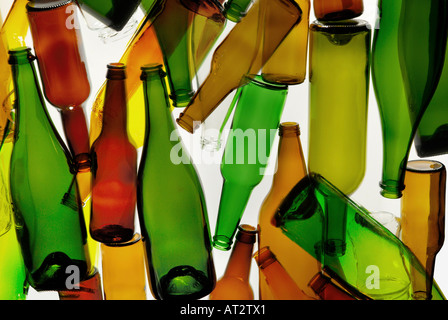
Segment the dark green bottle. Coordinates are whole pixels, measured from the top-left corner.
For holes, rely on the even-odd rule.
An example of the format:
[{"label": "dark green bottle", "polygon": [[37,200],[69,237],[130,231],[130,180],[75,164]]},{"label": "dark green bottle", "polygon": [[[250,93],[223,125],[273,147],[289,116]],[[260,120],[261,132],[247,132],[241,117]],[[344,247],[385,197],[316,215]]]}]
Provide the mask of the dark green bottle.
[{"label": "dark green bottle", "polygon": [[[274,223],[282,230],[285,235],[322,263],[322,269],[327,268],[338,275],[342,280],[365,296],[375,300],[416,300],[420,298],[419,288],[414,288],[411,279],[411,275],[424,281],[428,277],[424,268],[410,249],[387,229],[375,220],[366,209],[356,203],[320,175],[312,173],[300,181],[291,191],[280,206],[274,217]],[[446,300],[435,282],[432,287],[432,300]]]},{"label": "dark green bottle", "polygon": [[146,113],[146,133],[138,177],[137,203],[141,229],[146,250],[147,264],[152,292],[156,299],[198,299],[210,293],[215,285],[216,277],[211,252],[211,242],[206,205],[200,180],[190,159],[183,147],[174,124],[166,89],[165,74],[160,64],[143,65],[141,78],[144,85]]},{"label": "dark green bottle", "polygon": [[375,30],[373,43],[372,60],[372,78],[381,118],[383,135],[383,171],[381,184],[381,194],[388,198],[400,198],[404,187],[404,178],[409,151],[417,128],[438,83],[443,62],[446,43],[446,33],[447,13],[445,0],[428,1],[408,0],[398,0],[396,1],[379,1],[379,24]]},{"label": "dark green bottle", "polygon": [[90,269],[86,244],[86,231],[80,198],[74,173],[73,162],[67,149],[52,122],[44,103],[44,99],[40,90],[33,62],[35,58],[29,48],[19,48],[10,51],[10,59],[16,96],[16,129],[14,139],[14,146],[11,157],[11,167],[10,171],[11,193],[18,239],[20,244],[26,268],[28,283],[38,291],[45,290],[59,290],[67,288],[67,283],[71,278],[82,280]]}]

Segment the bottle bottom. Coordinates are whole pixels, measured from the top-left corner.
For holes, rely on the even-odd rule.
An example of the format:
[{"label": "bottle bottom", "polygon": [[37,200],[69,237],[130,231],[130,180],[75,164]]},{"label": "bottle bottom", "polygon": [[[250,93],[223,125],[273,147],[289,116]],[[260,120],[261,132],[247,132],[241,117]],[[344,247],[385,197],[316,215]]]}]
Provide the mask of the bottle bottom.
[{"label": "bottle bottom", "polygon": [[263,79],[267,82],[276,84],[280,84],[293,85],[300,84],[304,82],[304,78],[296,76],[285,74],[284,74],[262,73],[261,75]]},{"label": "bottle bottom", "polygon": [[172,268],[166,275],[161,277],[160,282],[160,292],[159,294],[161,299],[199,299],[209,294],[213,288],[213,282],[201,271],[195,269],[193,266],[183,265]]},{"label": "bottle bottom", "polygon": [[90,234],[93,239],[99,242],[104,243],[117,243],[126,242],[132,239],[134,235],[134,230],[129,228],[125,228],[119,225],[106,225],[100,229],[90,230]]},{"label": "bottle bottom", "polygon": [[318,20],[323,21],[336,21],[352,19],[357,17],[361,15],[363,13],[352,10],[346,9],[347,10],[343,10],[327,14],[323,16],[317,17]]},{"label": "bottle bottom", "polygon": [[46,257],[39,269],[28,275],[28,280],[31,286],[37,291],[42,291],[55,290],[59,291],[72,289],[76,285],[87,278],[88,270],[87,262],[83,260],[71,259],[69,256],[62,252],[54,252]]}]

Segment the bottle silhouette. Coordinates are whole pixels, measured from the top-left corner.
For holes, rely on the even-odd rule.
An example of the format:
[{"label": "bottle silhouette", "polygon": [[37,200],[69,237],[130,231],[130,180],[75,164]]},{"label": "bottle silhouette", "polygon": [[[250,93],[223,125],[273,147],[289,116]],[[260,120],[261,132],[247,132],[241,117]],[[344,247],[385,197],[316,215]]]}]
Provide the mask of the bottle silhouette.
[{"label": "bottle silhouette", "polygon": [[[248,80],[260,71],[262,67],[278,47],[288,33],[300,20],[302,13],[298,5],[292,0],[283,1],[277,0],[256,0],[248,11],[246,16],[234,26],[227,36],[216,49],[213,55],[210,73],[196,92],[188,106],[184,109],[177,120],[178,124],[188,132],[193,133],[200,125],[219,105],[232,91],[246,84]],[[266,40],[261,43],[262,35]]]},{"label": "bottle silhouette", "polygon": [[412,142],[421,118],[436,88],[440,75],[443,63],[446,44],[446,1],[423,2],[408,0],[400,1],[380,1],[378,5],[380,13],[378,22],[381,28],[375,28],[372,50],[372,79],[381,119],[383,138],[383,169],[381,183],[381,195],[387,198],[400,198],[402,194],[406,164]]},{"label": "bottle silhouette", "polygon": [[431,299],[431,290],[433,282],[436,256],[442,247],[445,236],[445,201],[446,179],[446,170],[444,165],[440,162],[429,160],[416,160],[408,162],[406,171],[405,182],[406,187],[403,192],[403,196],[401,200],[401,239],[414,253],[425,268],[427,275],[426,279],[410,276],[413,282],[414,294],[417,299]]},{"label": "bottle silhouette", "polygon": [[313,3],[315,15],[318,20],[325,21],[334,21],[350,19],[360,16],[364,10],[363,0],[314,0]]},{"label": "bottle silhouette", "polygon": [[300,7],[302,14],[300,22],[292,29],[277,49],[265,64],[261,70],[261,74],[265,80],[269,82],[280,83],[290,85],[294,85],[303,83],[306,77],[308,48],[309,28],[310,0],[296,0],[296,2]]},{"label": "bottle silhouette", "polygon": [[136,233],[130,241],[118,243],[101,243],[102,272],[104,295],[104,300],[147,300],[145,288],[146,284],[146,279],[144,259],[144,251],[141,234]]},{"label": "bottle silhouette", "polygon": [[264,175],[264,171],[267,165],[273,141],[279,125],[288,90],[288,86],[266,83],[261,76],[257,76],[242,88],[235,111],[232,125],[222,158],[220,170],[224,180],[222,189],[215,234],[213,238],[213,247],[223,250],[229,250],[239,222],[244,212],[252,191],[261,181]]},{"label": "bottle silhouette", "polygon": [[91,274],[89,274],[87,278],[79,283],[75,283],[71,284],[73,288],[58,291],[58,295],[60,300],[103,300],[103,292],[101,282],[101,275],[97,268],[94,268]]},{"label": "bottle silhouette", "polygon": [[134,234],[134,221],[136,207],[137,157],[137,151],[128,138],[127,129],[126,71],[126,65],[119,63],[110,63],[107,67],[107,81],[103,114],[102,132],[92,145],[91,150],[92,172],[91,217],[90,226],[90,234],[96,241],[109,243],[130,241]]},{"label": "bottle silhouette", "polygon": [[370,51],[370,25],[365,21],[359,19],[335,23],[313,22],[310,27],[310,55],[309,110],[310,114],[309,127],[309,145],[308,164],[310,172],[319,173],[334,184],[346,194],[351,194],[357,189],[365,174],[367,133],[367,122],[370,69],[369,59]]},{"label": "bottle silhouette", "polygon": [[254,295],[252,287],[249,281],[250,269],[253,252],[254,244],[256,241],[257,230],[252,226],[243,224],[239,226],[236,236],[235,235],[236,240],[224,274],[222,278],[218,280],[214,289],[209,296],[210,300],[254,300]]},{"label": "bottle silhouette", "polygon": [[10,173],[11,191],[18,237],[26,266],[27,280],[36,290],[57,290],[65,287],[68,267],[77,269],[77,274],[82,280],[90,269],[90,263],[86,245],[86,230],[77,185],[69,152],[63,143],[48,114],[38,83],[33,63],[34,59],[29,48],[19,48],[11,51],[9,60],[13,75],[16,98],[16,129],[14,139],[14,146],[11,157],[11,169]]},{"label": "bottle silhouette", "polygon": [[215,285],[215,272],[211,252],[210,235],[206,205],[200,180],[175,128],[170,108],[165,81],[166,75],[160,64],[142,66],[142,78],[144,85],[147,127],[145,140],[138,177],[138,207],[139,219],[146,250],[147,264],[153,296],[157,299],[198,299],[209,294]]},{"label": "bottle silhouette", "polygon": [[94,17],[103,23],[104,25],[117,31],[121,31],[126,25],[131,18],[134,13],[138,8],[140,4],[141,0],[76,0],[81,9]]},{"label": "bottle silhouette", "polygon": [[[370,299],[379,300],[414,300],[413,288],[410,277],[411,273],[418,280],[426,279],[426,271],[413,252],[394,235],[370,216],[367,210],[357,204],[320,175],[311,173],[308,177],[301,180],[287,196],[277,211],[274,219],[284,234],[307,251],[322,263],[322,269],[329,270],[340,278],[343,282],[352,287]],[[431,288],[433,300],[446,300],[435,282]],[[339,240],[329,236],[339,234]],[[332,230],[323,230],[328,228]]]},{"label": "bottle silhouette", "polygon": [[284,268],[273,252],[271,251],[269,247],[263,247],[253,255],[259,268],[263,274],[272,294],[272,300],[315,300],[304,293],[301,288],[297,285]]},{"label": "bottle silhouette", "polygon": [[[277,209],[283,200],[294,186],[303,178],[307,175],[307,170],[300,139],[300,129],[298,124],[294,122],[284,122],[280,124],[279,133],[280,138],[278,150],[277,167],[270,190],[263,202],[260,209],[258,220],[259,237],[258,242],[258,251],[263,247],[269,247],[274,251],[284,267],[297,284],[310,296],[315,296],[314,292],[307,287],[310,278],[320,270],[320,264],[316,259],[283,234],[281,230],[272,224],[272,219]],[[273,300],[271,292],[260,269],[259,276],[259,298],[262,300]]]}]

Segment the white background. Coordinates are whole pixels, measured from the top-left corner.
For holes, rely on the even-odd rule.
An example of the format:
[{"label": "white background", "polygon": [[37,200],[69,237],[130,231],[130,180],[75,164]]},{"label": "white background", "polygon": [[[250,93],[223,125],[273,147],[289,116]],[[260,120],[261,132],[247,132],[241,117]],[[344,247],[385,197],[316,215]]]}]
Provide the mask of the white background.
[{"label": "white background", "polygon": [[[363,181],[359,188],[350,196],[353,200],[372,212],[385,211],[393,213],[396,217],[400,217],[400,200],[390,200],[382,197],[379,193],[380,189],[378,184],[381,178],[382,164],[382,148],[381,127],[377,104],[371,83],[369,101],[366,174]],[[85,22],[80,15],[81,29],[85,52],[88,59],[88,66],[92,89],[90,97],[86,104],[86,114],[90,115],[91,107],[97,92],[105,80],[106,65],[111,62],[117,62],[121,57],[132,34],[128,34],[125,38],[114,42],[104,43],[100,40],[95,32],[87,28]],[[201,129],[192,135],[183,130],[179,129],[185,145],[195,161],[198,172],[202,181],[207,203],[211,232],[214,233],[222,182],[218,163],[210,164],[203,164],[199,141]],[[303,84],[290,86],[289,92],[281,121],[297,121],[301,128],[301,141],[305,156],[308,152],[308,77]],[[268,175],[264,177],[261,183],[254,189],[241,222],[256,226],[259,208],[271,185],[272,177]],[[448,270],[448,248],[446,244],[436,258],[435,279],[443,292],[448,293],[448,276],[445,270]],[[214,260],[218,279],[222,276],[226,266],[230,251],[226,252],[213,249]],[[377,14],[377,0],[364,0],[365,12],[360,18],[366,20],[374,27]],[[59,299],[56,292],[37,292],[31,288],[27,299]],[[253,260],[250,280],[253,287],[256,300],[258,297],[258,268]],[[4,20],[12,2],[12,0],[0,0],[0,11]],[[271,153],[270,164],[276,163],[278,138],[276,138]],[[47,104],[55,123],[60,127],[60,118],[55,109]],[[447,164],[448,156],[431,158]],[[409,159],[419,159],[413,147]],[[32,47],[32,40],[29,34],[26,40],[28,46]],[[137,12],[134,18],[139,19],[143,18],[142,12]],[[311,7],[310,16],[310,22],[314,21],[314,13]],[[175,110],[173,114],[175,118],[181,110]],[[224,34],[233,26],[229,23]],[[151,295],[148,289],[148,299],[153,299]],[[219,38],[218,43],[223,39]]]}]

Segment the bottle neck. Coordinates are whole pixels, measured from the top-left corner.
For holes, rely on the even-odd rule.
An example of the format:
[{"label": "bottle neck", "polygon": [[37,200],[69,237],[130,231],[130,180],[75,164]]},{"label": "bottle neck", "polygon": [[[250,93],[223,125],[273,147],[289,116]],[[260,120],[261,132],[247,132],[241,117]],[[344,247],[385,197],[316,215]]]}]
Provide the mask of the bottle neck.
[{"label": "bottle neck", "polygon": [[250,270],[252,255],[253,248],[254,244],[247,243],[236,241],[233,249],[225,272],[224,277],[229,277],[238,278],[244,281],[248,281],[249,279]]},{"label": "bottle neck", "polygon": [[125,79],[107,79],[105,94],[105,100],[103,108],[102,134],[122,135],[127,133],[127,110],[126,87]]}]

